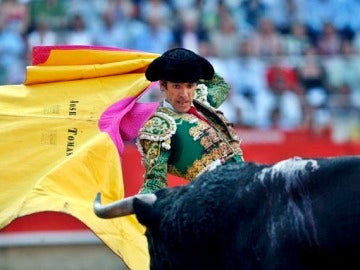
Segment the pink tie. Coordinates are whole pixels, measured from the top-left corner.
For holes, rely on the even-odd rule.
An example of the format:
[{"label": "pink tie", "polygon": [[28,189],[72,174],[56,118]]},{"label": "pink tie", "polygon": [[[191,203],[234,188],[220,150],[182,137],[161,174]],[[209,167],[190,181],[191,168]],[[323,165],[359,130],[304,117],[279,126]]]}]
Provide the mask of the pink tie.
[{"label": "pink tie", "polygon": [[210,124],[208,120],[198,112],[196,108],[192,106],[187,113],[195,115],[198,119],[200,119],[205,122],[209,124]]}]

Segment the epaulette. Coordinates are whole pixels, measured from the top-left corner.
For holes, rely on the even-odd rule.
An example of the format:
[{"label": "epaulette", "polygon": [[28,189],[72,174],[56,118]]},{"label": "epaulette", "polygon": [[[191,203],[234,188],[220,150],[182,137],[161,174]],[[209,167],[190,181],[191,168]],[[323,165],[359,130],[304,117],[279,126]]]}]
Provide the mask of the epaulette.
[{"label": "epaulette", "polygon": [[195,91],[195,96],[194,98],[202,103],[206,104],[206,105],[210,106],[210,105],[207,100],[208,94],[208,87],[204,84],[198,84]]},{"label": "epaulette", "polygon": [[162,141],[162,146],[166,149],[170,149],[170,139],[176,131],[176,124],[174,119],[166,114],[162,112],[156,112],[145,124],[140,130],[138,136],[138,140],[141,140]]}]

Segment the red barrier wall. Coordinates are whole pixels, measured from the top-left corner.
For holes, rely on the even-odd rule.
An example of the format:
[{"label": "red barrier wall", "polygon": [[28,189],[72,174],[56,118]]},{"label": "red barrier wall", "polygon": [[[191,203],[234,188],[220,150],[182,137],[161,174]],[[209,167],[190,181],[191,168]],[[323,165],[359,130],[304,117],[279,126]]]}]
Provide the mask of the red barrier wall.
[{"label": "red barrier wall", "polygon": [[[259,130],[237,129],[237,132],[242,140],[241,146],[243,151],[244,159],[249,162],[266,163],[273,163],[278,161],[296,156],[303,157],[325,157],[351,155],[360,155],[360,142],[336,143],[332,141],[330,133],[315,134],[308,131],[285,132],[277,130]],[[134,144],[127,144],[123,159],[123,175],[126,182],[125,185],[126,189],[125,191],[126,195],[133,195],[138,191],[141,185],[144,171],[140,163],[140,156]],[[169,175],[169,186],[182,184],[186,184],[186,180]]]}]

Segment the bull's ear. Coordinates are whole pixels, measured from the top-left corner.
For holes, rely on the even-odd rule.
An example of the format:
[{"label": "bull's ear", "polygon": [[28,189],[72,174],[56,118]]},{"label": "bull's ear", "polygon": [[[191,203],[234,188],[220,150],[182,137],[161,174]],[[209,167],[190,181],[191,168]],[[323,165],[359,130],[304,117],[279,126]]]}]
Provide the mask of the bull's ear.
[{"label": "bull's ear", "polygon": [[158,220],[156,212],[154,209],[154,204],[149,203],[137,198],[135,198],[133,202],[133,205],[134,211],[139,222],[143,225],[147,227],[152,227],[158,223],[157,220]]}]

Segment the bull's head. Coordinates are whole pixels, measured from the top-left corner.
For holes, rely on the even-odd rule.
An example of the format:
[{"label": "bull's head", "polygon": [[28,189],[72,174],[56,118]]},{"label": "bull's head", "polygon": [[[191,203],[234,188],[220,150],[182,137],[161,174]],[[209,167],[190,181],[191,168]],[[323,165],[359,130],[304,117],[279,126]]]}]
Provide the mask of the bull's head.
[{"label": "bull's head", "polygon": [[102,194],[98,193],[94,201],[94,211],[97,216],[101,218],[112,218],[130,215],[135,213],[133,205],[135,199],[138,199],[144,203],[152,206],[155,202],[157,198],[154,194],[139,194],[119,200],[109,204],[105,205],[101,205],[101,195]]},{"label": "bull's head", "polygon": [[[145,235],[147,239],[150,258],[150,269],[169,269],[169,259],[164,255],[164,251],[168,250],[167,245],[171,241],[167,240],[163,240],[163,233],[159,233],[162,227],[160,224],[163,214],[167,212],[165,209],[170,206],[174,205],[174,198],[167,195],[174,193],[166,189],[155,191],[155,194],[139,194],[129,197],[107,204],[101,205],[101,195],[99,192],[96,196],[93,207],[95,213],[98,217],[108,219],[135,214],[138,222],[146,227],[146,231]],[[176,187],[171,190],[174,191]]]}]

